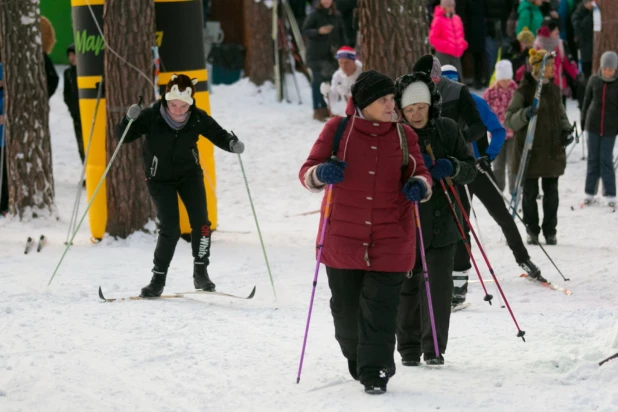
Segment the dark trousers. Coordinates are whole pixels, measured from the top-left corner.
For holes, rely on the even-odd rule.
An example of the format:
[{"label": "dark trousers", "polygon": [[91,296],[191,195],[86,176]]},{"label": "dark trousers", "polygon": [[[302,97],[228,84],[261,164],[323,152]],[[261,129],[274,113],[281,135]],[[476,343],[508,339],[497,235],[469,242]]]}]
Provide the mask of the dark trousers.
[{"label": "dark trousers", "polygon": [[180,235],[178,194],[182,200],[187,211],[191,228],[192,250],[195,261],[208,265],[210,252],[210,222],[208,218],[206,196],[202,172],[189,176],[184,177],[175,182],[166,182],[148,181],[148,189],[156,206],[159,223],[159,234],[154,255],[154,263],[161,271],[166,271],[173,257],[176,245]]},{"label": "dark trousers", "polygon": [[[4,158],[2,161],[2,188],[0,194],[0,213],[8,212],[9,201],[8,180],[8,167],[7,160],[8,162],[7,152],[7,148],[5,145],[4,150]],[[2,151],[2,147],[0,147],[0,154]]]},{"label": "dark trousers", "polygon": [[557,214],[559,204],[558,185],[558,178],[541,178],[542,182],[543,197],[542,201],[544,214],[542,227],[539,226],[539,219],[537,203],[537,198],[539,193],[538,178],[533,178],[524,180],[522,205],[524,222],[529,232],[538,236],[541,231],[541,227],[545,237],[555,235],[558,221]]},{"label": "dark trousers", "polygon": [[320,86],[322,82],[326,81],[322,72],[323,67],[321,64],[311,65],[312,74],[312,78],[311,85],[312,93],[313,109],[315,110],[321,108],[327,108],[327,104],[325,101],[323,96],[320,91]]},{"label": "dark trousers", "polygon": [[588,149],[587,172],[585,187],[585,193],[589,195],[596,195],[598,188],[599,178],[603,183],[603,195],[609,197],[616,197],[616,181],[613,163],[613,153],[616,137],[606,137],[596,134],[588,132]]},{"label": "dark trousers", "polygon": [[[467,185],[472,196],[476,196],[486,208],[490,215],[500,227],[512,252],[517,263],[522,263],[530,258],[514,220],[506,206],[503,197],[492,184],[487,175],[483,173],[478,173],[474,181]],[[462,271],[471,269],[470,257],[462,240],[458,244],[455,260],[455,271]],[[464,187],[459,186],[458,191],[466,212],[470,217],[470,205]],[[468,226],[464,223],[464,229],[469,243],[470,241],[470,231]],[[492,179],[495,179],[492,172]]]},{"label": "dark trousers", "polygon": [[[406,277],[402,285],[397,320],[397,332],[398,350],[404,360],[419,360],[422,352],[427,356],[435,356],[433,337],[425,282],[422,270],[420,252],[417,252],[417,261],[411,277]],[[453,289],[452,275],[456,243],[442,248],[427,248],[426,253],[427,268],[439,350],[441,354],[445,353],[447,347]]]},{"label": "dark trousers", "polygon": [[72,120],[73,118],[73,124],[76,138],[79,154],[83,165],[85,158],[84,144],[83,139],[81,120],[79,116],[74,117],[73,115]]},{"label": "dark trousers", "polygon": [[389,273],[358,270],[337,269],[326,266],[331,296],[330,305],[335,327],[335,336],[345,357],[349,360],[356,360],[361,383],[365,378],[373,377],[386,368],[394,368],[394,357],[397,309],[404,273]]},{"label": "dark trousers", "polygon": [[582,62],[582,71],[584,74],[586,81],[589,79],[592,73],[592,62]]}]

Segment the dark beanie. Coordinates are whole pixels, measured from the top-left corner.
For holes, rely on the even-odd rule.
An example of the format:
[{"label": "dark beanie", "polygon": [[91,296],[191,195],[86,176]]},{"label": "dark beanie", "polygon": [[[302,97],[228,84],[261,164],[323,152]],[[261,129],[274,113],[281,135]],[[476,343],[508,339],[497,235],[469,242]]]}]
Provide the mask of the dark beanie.
[{"label": "dark beanie", "polygon": [[422,72],[428,75],[431,73],[433,65],[433,57],[431,54],[427,54],[423,56],[414,64],[413,71],[414,72]]},{"label": "dark beanie", "polygon": [[391,78],[374,70],[370,70],[361,73],[354,84],[352,86],[351,91],[354,104],[361,110],[368,106],[378,99],[389,94],[395,94],[396,90],[394,82]]},{"label": "dark beanie", "polygon": [[66,51],[68,56],[69,53],[74,53],[75,55],[75,46],[76,45],[72,44],[68,46]]}]

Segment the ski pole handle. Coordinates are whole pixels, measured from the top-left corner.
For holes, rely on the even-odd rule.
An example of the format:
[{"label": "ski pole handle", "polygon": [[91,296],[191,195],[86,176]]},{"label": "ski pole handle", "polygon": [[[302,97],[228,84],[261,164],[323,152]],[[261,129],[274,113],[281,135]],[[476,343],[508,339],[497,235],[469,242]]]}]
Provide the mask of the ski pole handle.
[{"label": "ski pole handle", "polygon": [[[427,152],[430,156],[432,160],[432,164],[435,164],[436,161],[435,156],[432,149],[431,144],[430,145],[427,141],[425,142],[426,146],[426,150]],[[451,178],[449,177],[451,176],[448,176],[443,179],[446,181],[449,186],[453,186],[453,183]]]}]

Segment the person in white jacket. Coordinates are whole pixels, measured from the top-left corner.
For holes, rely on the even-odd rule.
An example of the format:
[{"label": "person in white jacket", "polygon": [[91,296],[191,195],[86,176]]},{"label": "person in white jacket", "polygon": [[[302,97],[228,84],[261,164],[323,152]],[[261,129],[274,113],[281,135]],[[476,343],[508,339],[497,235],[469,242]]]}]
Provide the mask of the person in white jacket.
[{"label": "person in white jacket", "polygon": [[332,115],[345,115],[345,108],[347,101],[351,95],[351,87],[356,81],[362,70],[362,63],[356,59],[356,53],[354,49],[348,46],[343,46],[337,52],[336,57],[338,61],[339,69],[333,74],[331,83],[325,82],[321,84],[320,90],[327,102]]}]

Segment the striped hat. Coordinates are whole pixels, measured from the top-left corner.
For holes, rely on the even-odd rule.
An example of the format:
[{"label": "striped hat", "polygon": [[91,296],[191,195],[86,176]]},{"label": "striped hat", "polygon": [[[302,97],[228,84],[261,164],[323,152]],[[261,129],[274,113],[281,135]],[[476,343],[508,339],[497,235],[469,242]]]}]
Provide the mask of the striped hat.
[{"label": "striped hat", "polygon": [[356,60],[356,53],[354,48],[347,46],[343,46],[337,51],[336,56],[337,59],[344,58],[352,60]]}]

